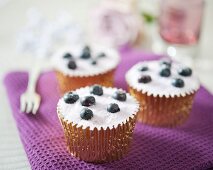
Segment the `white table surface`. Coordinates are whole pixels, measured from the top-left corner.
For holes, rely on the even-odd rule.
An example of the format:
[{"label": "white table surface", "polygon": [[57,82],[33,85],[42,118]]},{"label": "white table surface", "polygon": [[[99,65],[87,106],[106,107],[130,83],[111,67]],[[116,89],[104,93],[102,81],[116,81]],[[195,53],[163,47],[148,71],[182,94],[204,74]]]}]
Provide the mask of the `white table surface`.
[{"label": "white table surface", "polygon": [[[5,3],[1,3],[4,0],[0,0],[0,80],[0,92],[1,96],[0,105],[0,170],[6,170],[31,169],[18,134],[16,126],[12,116],[11,111],[3,82],[4,75],[8,72],[14,70],[28,70],[32,65],[32,58],[28,56],[22,56],[17,54],[15,50],[15,43],[14,38],[17,32],[26,22],[26,11],[31,7],[36,7],[44,13],[47,17],[52,18],[61,10],[66,10],[83,26],[87,26],[87,11],[96,4],[98,0],[80,0],[76,1],[72,0],[34,0],[6,0]],[[205,18],[204,20],[202,32],[200,56],[198,60],[198,66],[197,71],[202,83],[213,93],[213,79],[212,75],[213,67],[213,49],[212,45],[213,41],[213,24],[212,20],[213,16],[213,0],[208,0],[206,4]]]}]

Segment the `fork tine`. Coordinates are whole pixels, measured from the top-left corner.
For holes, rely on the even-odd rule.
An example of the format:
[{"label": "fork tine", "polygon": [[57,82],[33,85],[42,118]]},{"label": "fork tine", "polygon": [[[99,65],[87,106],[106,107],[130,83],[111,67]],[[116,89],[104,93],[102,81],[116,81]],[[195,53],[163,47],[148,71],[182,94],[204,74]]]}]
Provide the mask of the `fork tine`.
[{"label": "fork tine", "polygon": [[40,103],[40,99],[36,100],[35,100],[32,111],[33,115],[34,113],[35,115],[38,110]]},{"label": "fork tine", "polygon": [[25,97],[26,96],[22,95],[20,101],[20,107],[21,105],[20,110],[21,112],[25,112],[27,106],[26,102]]},{"label": "fork tine", "polygon": [[27,103],[26,113],[30,113],[32,111],[33,105],[32,101],[30,99]]}]

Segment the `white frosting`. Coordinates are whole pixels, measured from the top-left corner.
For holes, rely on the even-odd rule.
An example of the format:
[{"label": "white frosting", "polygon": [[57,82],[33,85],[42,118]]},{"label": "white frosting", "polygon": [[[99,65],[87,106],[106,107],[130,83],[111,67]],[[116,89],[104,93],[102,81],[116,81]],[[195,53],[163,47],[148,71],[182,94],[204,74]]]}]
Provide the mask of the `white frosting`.
[{"label": "white frosting", "polygon": [[[79,100],[72,104],[68,104],[64,102],[63,98],[60,99],[58,103],[58,107],[57,107],[59,114],[61,114],[64,118],[66,120],[75,124],[77,124],[77,128],[82,126],[85,130],[85,128],[90,127],[90,130],[92,130],[96,127],[99,131],[101,128],[106,129],[108,126],[110,129],[114,127],[115,129],[119,124],[121,125],[127,121],[128,121],[131,116],[132,119],[137,112],[139,108],[139,105],[135,98],[126,93],[127,97],[126,101],[119,101],[113,98],[112,99],[112,94],[119,89],[114,88],[107,88],[103,87],[103,95],[101,96],[94,95],[89,93],[89,87],[84,87],[86,88],[81,88],[75,91],[75,93],[79,95]],[[83,108],[85,108],[85,107],[81,105],[80,100],[81,97],[87,96],[89,95],[94,96],[96,100],[96,104],[92,106],[86,107],[93,111],[93,117],[89,120],[85,120],[80,117],[80,113]],[[107,111],[107,106],[111,103],[115,103],[119,105],[120,111],[115,113],[111,113]]]},{"label": "white frosting", "polygon": [[[192,76],[185,77],[178,74],[178,70],[185,67],[185,66],[181,64],[176,62],[172,62],[171,73],[172,74],[168,77],[163,77],[159,75],[159,73],[162,67],[160,65],[160,61],[158,60],[154,61],[148,61],[140,62],[133,66],[126,74],[126,80],[128,84],[129,85],[135,89],[139,91],[142,91],[142,93],[146,93],[149,95],[158,96],[162,97],[163,96],[169,97],[180,96],[186,96],[186,94],[190,94],[194,92],[199,89],[200,85],[198,78],[197,78],[192,71]],[[171,83],[173,78],[181,78],[184,82],[184,87],[180,88],[174,87]],[[148,83],[140,83],[139,84],[138,79],[141,75],[147,75],[151,76],[152,81]],[[148,66],[148,70],[146,71],[139,71],[139,69],[143,66]]]},{"label": "white frosting", "polygon": [[[118,53],[115,49],[96,45],[92,45],[90,46],[91,52],[91,59],[85,59],[81,59],[80,56],[84,47],[83,45],[78,45],[80,46],[76,46],[66,47],[60,50],[54,55],[53,60],[53,64],[55,68],[56,69],[66,75],[73,76],[91,76],[105,73],[115,68],[118,64],[120,60],[119,54]],[[70,69],[67,67],[68,61],[68,59],[63,59],[63,55],[68,52],[71,53],[76,63],[77,67],[75,70]],[[98,64],[94,65],[91,64],[91,60],[96,58],[98,54],[102,53],[102,52],[106,54],[106,57],[102,57],[97,59],[97,63]]]}]

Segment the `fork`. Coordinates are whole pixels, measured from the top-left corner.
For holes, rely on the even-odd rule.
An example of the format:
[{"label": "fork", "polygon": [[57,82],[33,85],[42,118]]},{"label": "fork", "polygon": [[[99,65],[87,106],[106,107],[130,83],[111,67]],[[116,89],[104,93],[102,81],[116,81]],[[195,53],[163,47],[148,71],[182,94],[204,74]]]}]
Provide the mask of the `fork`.
[{"label": "fork", "polygon": [[36,92],[36,84],[41,71],[41,67],[39,63],[37,61],[29,73],[29,79],[27,89],[21,96],[20,99],[20,111],[22,112],[36,114],[39,108],[41,99],[40,95],[37,93]]}]

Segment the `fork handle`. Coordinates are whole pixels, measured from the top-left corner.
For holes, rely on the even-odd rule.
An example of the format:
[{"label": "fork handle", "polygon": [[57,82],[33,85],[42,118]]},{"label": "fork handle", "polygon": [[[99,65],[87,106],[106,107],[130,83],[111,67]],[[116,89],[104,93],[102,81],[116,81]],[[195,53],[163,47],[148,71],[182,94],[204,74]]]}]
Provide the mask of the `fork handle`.
[{"label": "fork handle", "polygon": [[40,64],[37,60],[34,65],[30,71],[29,73],[29,77],[27,89],[28,92],[34,92],[36,91],[36,87],[37,81],[41,71],[41,64],[40,66],[41,62]]}]

